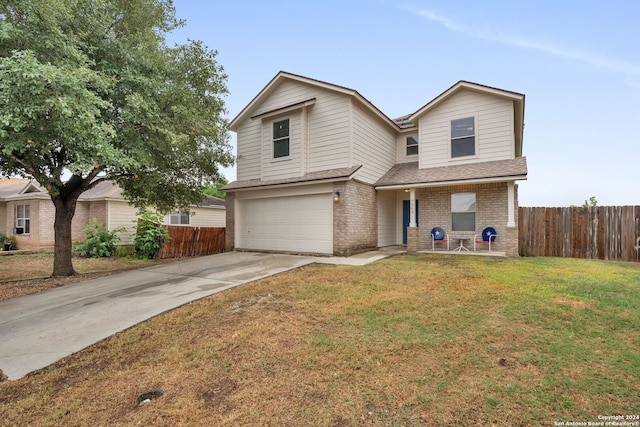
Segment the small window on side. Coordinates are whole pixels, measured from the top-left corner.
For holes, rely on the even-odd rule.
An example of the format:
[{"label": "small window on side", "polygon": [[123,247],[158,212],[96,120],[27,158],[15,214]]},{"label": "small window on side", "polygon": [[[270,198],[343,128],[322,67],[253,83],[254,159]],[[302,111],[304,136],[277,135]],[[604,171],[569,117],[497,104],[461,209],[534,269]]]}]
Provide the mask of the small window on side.
[{"label": "small window on side", "polygon": [[406,139],[406,156],[408,156],[417,155],[419,151],[418,139],[417,135],[411,135],[413,136],[408,136]]},{"label": "small window on side", "polygon": [[190,225],[190,216],[189,212],[175,212],[171,214],[170,215],[170,225]]}]

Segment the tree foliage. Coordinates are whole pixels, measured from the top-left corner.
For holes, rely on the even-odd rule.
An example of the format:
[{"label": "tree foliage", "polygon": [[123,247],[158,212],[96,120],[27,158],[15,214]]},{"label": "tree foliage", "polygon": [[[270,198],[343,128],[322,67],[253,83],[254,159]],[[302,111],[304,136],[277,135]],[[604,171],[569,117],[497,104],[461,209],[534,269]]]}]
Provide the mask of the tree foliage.
[{"label": "tree foliage", "polygon": [[131,203],[139,207],[151,205],[164,212],[201,201],[203,184],[220,180],[219,166],[230,166],[233,162],[225,118],[226,75],[216,60],[216,53],[199,41],[189,41],[183,45],[168,46],[165,39],[167,33],[183,25],[176,17],[172,0],[1,0],[0,5],[0,173],[35,178],[49,193],[56,208],[56,257],[61,263],[54,262],[54,275],[72,274],[70,225],[78,196],[104,179],[116,180]]},{"label": "tree foliage", "polygon": [[586,198],[582,206],[583,207],[596,207],[598,203],[596,198],[597,197],[593,196],[586,200]]},{"label": "tree foliage", "polygon": [[226,192],[220,191],[221,188],[228,184],[228,182],[225,178],[221,178],[220,180],[214,183],[206,183],[204,186],[203,193],[212,196],[224,199],[226,198]]}]

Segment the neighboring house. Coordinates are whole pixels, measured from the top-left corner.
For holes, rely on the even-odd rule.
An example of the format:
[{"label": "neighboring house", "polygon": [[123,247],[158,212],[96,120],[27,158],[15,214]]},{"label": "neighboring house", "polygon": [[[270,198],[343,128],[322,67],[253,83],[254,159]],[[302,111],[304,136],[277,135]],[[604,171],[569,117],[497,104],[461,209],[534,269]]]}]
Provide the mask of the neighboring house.
[{"label": "neighboring house", "polygon": [[[14,178],[0,179],[0,233],[14,237],[19,249],[49,248],[54,246],[54,231],[55,209],[47,191],[31,180]],[[122,190],[112,181],[104,181],[80,195],[72,223],[72,241],[81,241],[85,239],[84,228],[93,217],[111,231],[123,226],[126,230],[118,234],[121,239],[120,244],[132,244],[135,231],[137,209],[129,204],[122,195]],[[201,205],[191,207],[188,213],[177,212],[166,216],[164,223],[170,225],[180,225],[202,227],[225,227],[225,200],[205,195]]]},{"label": "neighboring house", "polygon": [[281,71],[230,123],[231,130],[237,133],[237,180],[222,188],[227,194],[227,220],[226,249],[270,251],[346,256],[383,246],[407,244],[410,252],[431,249],[431,228],[439,226],[451,236],[472,238],[486,226],[495,227],[498,237],[491,249],[513,256],[518,255],[517,180],[526,180],[527,168],[522,149],[525,95],[461,80],[413,113],[394,120],[389,118],[355,90]]}]

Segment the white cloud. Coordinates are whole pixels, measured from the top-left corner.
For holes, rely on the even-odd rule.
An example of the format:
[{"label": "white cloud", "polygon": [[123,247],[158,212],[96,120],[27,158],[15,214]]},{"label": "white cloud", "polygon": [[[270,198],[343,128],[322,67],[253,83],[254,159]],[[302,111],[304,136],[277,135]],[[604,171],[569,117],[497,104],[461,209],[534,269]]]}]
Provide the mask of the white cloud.
[{"label": "white cloud", "polygon": [[448,29],[454,31],[460,31],[467,32],[463,28],[459,26],[453,21],[447,18],[432,11],[426,10],[421,10],[416,13],[432,21],[437,22],[443,25]]},{"label": "white cloud", "polygon": [[640,66],[622,61],[608,58],[591,53],[557,46],[551,43],[538,41],[519,37],[513,35],[496,33],[483,31],[461,25],[446,17],[430,10],[410,11],[429,20],[439,23],[449,30],[464,33],[471,37],[478,38],[501,43],[521,48],[533,50],[559,57],[577,61],[600,68],[621,73],[635,75],[640,75]]}]

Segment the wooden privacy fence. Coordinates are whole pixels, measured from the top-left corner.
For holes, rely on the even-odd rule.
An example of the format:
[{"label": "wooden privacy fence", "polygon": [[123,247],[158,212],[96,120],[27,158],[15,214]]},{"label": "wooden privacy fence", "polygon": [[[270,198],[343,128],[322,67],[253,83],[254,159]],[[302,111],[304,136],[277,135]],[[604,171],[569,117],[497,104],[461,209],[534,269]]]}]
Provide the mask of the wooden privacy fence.
[{"label": "wooden privacy fence", "polygon": [[640,206],[599,206],[595,207],[544,208],[540,207],[519,207],[519,251],[521,256],[549,256],[629,261],[636,261],[637,256],[635,248],[637,236],[640,236]]},{"label": "wooden privacy fence", "polygon": [[168,258],[208,255],[224,251],[225,237],[225,228],[201,227],[171,226],[163,225],[163,227],[169,231],[170,241],[164,244],[158,255],[159,259]]}]

